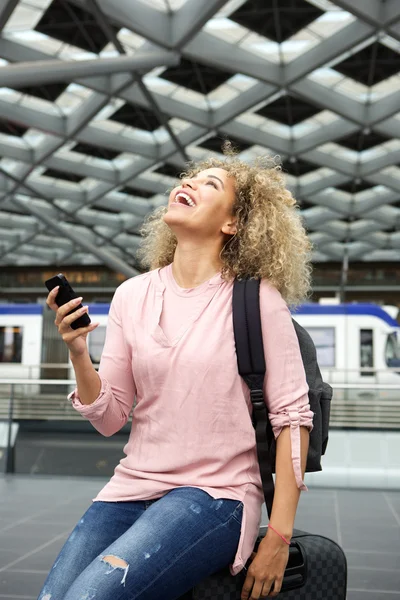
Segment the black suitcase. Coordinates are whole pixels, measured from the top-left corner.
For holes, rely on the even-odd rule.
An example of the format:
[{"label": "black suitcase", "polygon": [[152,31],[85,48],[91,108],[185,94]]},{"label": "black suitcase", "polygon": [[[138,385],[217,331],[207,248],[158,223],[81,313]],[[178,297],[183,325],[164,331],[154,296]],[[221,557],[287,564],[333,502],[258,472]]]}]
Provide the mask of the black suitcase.
[{"label": "black suitcase", "polygon": [[[235,281],[233,301],[233,311],[235,338],[239,372],[250,389],[250,394],[253,405],[253,421],[256,431],[257,451],[267,512],[271,514],[274,490],[268,431],[272,433],[262,389],[265,372],[265,365],[259,305],[259,281],[253,280]],[[289,552],[289,558],[279,598],[286,600],[345,600],[347,587],[347,561],[342,548],[335,542],[326,537],[294,529]],[[240,600],[241,592],[246,576],[246,569],[242,570],[237,576],[232,576],[228,567],[206,578],[179,600]],[[266,533],[268,527],[261,527],[255,549]]]},{"label": "black suitcase", "polygon": [[[325,537],[308,533],[295,529],[293,534],[288,565],[286,569],[282,589],[278,597],[287,600],[345,600],[347,585],[347,563],[346,558],[340,546],[333,541]],[[230,573],[228,567],[206,578],[193,589],[191,596],[192,600],[240,600],[241,592],[245,578],[245,572],[243,571],[234,577]],[[261,529],[261,533],[265,533],[266,527]]]}]

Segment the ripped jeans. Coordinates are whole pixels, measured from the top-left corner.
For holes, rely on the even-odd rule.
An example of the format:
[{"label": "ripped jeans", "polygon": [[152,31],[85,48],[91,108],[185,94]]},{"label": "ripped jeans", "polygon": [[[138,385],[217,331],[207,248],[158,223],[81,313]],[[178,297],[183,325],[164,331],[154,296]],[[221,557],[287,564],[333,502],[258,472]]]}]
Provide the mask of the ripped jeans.
[{"label": "ripped jeans", "polygon": [[172,490],[159,499],[145,501],[113,502],[96,501],[92,504],[68,538],[48,576],[38,600],[175,600],[187,592],[205,577],[233,562],[240,537],[243,505],[240,501],[228,499],[215,499],[201,489],[192,487],[181,487]]}]

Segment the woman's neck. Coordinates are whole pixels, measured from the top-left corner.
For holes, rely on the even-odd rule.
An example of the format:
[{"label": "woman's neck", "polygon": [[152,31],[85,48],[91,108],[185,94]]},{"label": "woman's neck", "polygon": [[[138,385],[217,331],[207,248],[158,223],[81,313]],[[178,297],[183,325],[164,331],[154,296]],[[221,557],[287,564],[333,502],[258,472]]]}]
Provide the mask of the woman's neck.
[{"label": "woman's neck", "polygon": [[219,256],[219,252],[210,252],[208,248],[201,248],[187,245],[182,247],[178,244],[176,248],[172,265],[172,271],[175,281],[180,287],[188,289],[196,287],[210,279],[216,274],[221,271],[222,263]]}]

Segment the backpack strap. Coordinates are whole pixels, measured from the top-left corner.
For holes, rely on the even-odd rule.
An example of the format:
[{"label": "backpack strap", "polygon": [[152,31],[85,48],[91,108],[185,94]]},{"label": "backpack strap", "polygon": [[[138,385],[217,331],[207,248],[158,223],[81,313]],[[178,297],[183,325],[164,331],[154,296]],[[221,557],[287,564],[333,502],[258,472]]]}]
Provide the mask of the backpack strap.
[{"label": "backpack strap", "polygon": [[239,280],[235,279],[233,289],[233,324],[239,375],[240,374],[250,390],[250,396],[253,407],[253,424],[255,430],[258,457],[265,501],[269,518],[271,514],[274,494],[274,483],[272,475],[272,468],[267,431],[269,425],[268,413],[263,391],[263,386],[266,369],[261,324],[259,297],[260,289],[260,281],[256,279],[247,279]]}]

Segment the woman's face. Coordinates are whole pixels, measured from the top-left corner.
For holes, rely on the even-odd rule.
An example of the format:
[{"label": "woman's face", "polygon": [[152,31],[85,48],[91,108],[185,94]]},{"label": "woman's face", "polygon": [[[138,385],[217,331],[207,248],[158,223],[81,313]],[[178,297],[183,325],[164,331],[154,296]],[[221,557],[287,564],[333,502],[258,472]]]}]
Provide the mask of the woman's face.
[{"label": "woman's face", "polygon": [[189,233],[195,237],[223,239],[225,235],[232,235],[236,233],[235,220],[232,213],[235,196],[235,185],[234,180],[223,168],[212,168],[202,171],[192,178],[182,180],[181,185],[171,191],[168,204],[168,210],[163,219],[178,236],[180,232]]}]

